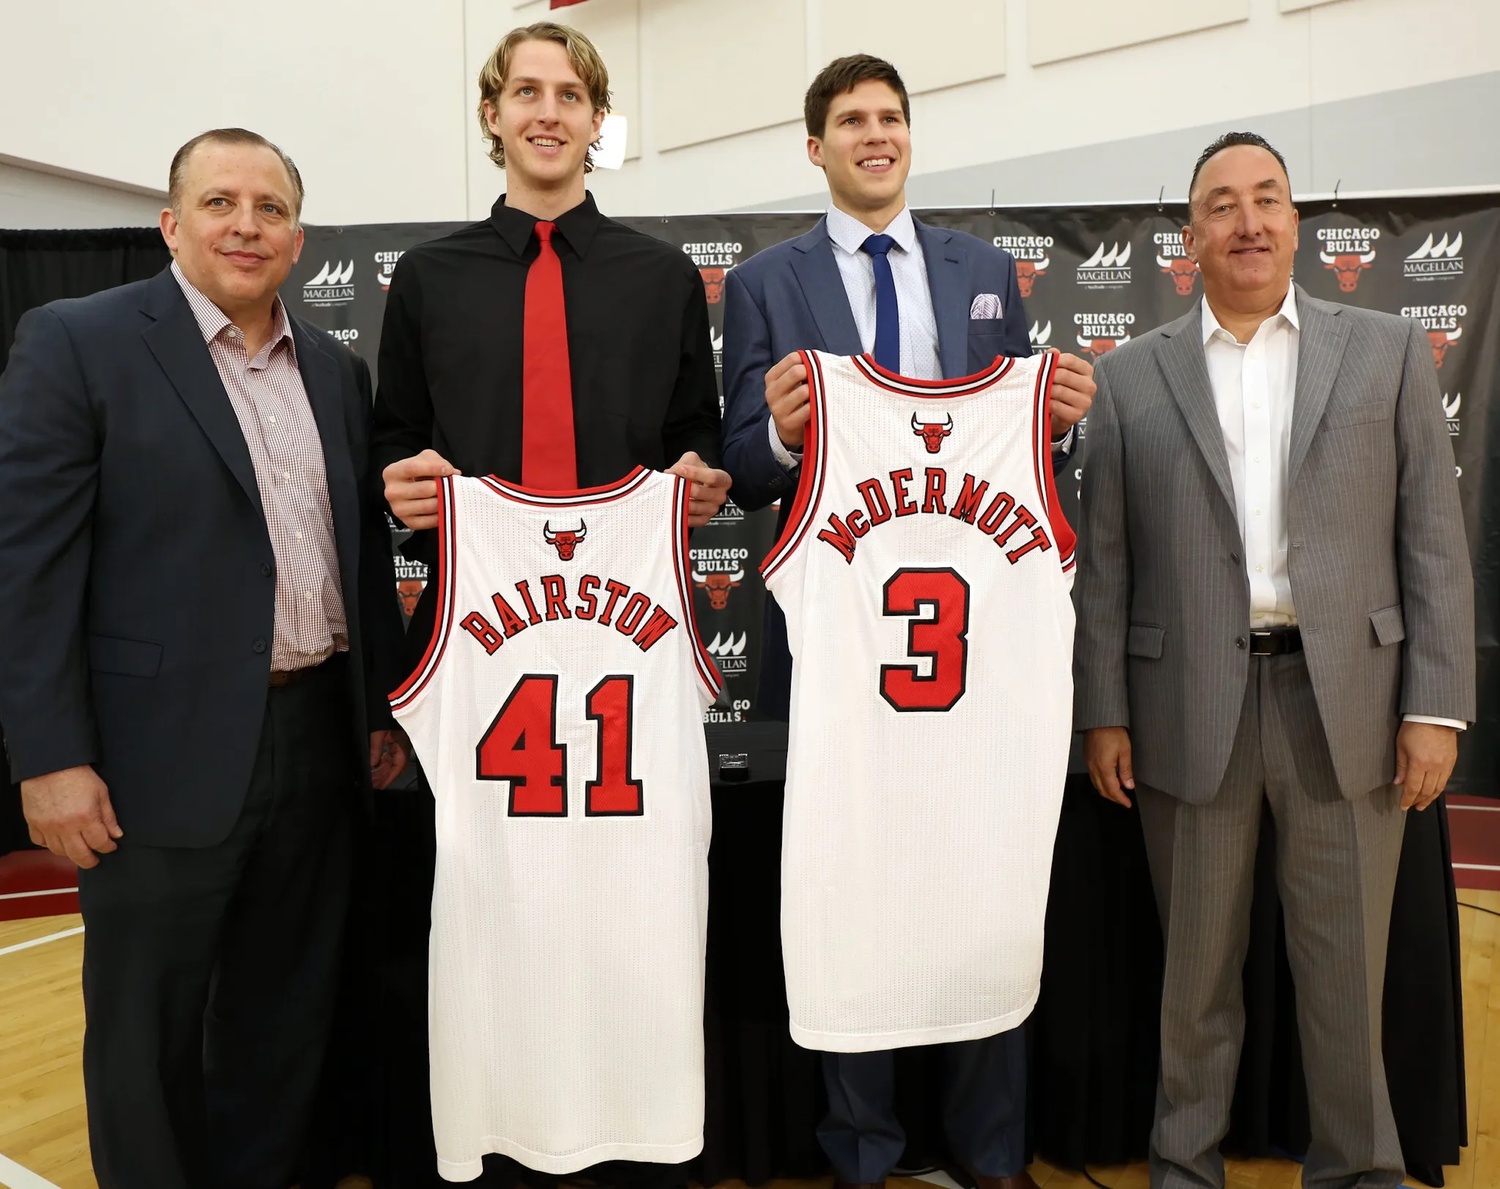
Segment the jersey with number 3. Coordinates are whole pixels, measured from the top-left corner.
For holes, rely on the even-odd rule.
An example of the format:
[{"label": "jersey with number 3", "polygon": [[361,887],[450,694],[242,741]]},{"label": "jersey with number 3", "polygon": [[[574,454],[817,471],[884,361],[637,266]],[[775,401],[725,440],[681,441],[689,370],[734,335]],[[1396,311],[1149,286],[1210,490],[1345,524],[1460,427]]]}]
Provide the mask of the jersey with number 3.
[{"label": "jersey with number 3", "polygon": [[1050,461],[1048,402],[1054,356],[998,360],[983,373],[947,382],[897,377],[868,359],[805,352],[811,407],[799,486],[786,529],[761,568],[785,616],[793,664],[782,867],[782,933],[792,1037],[802,1046],[823,1051],[858,1052],[981,1038],[1016,1026],[1031,1011],[1039,988],[1045,906],[1071,730],[1073,610],[1070,599],[1074,536],[1058,508]]},{"label": "jersey with number 3", "polygon": [[396,717],[412,738],[434,793],[437,849],[429,959],[429,1028],[432,1110],[440,1174],[451,1181],[478,1178],[484,1153],[502,1153],[541,1173],[564,1174],[610,1159],[678,1163],[701,1151],[704,1102],[702,1019],[710,802],[702,713],[718,693],[720,680],[693,627],[686,541],[688,482],[639,468],[619,483],[582,492],[540,493],[485,477],[440,481],[438,616],[432,641],[417,671],[390,697]]}]

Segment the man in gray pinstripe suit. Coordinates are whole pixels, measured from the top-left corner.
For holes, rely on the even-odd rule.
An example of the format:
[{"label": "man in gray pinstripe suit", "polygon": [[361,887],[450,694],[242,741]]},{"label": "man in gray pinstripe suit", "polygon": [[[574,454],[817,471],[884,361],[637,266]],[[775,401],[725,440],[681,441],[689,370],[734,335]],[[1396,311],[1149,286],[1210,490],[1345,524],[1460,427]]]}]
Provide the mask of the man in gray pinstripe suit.
[{"label": "man in gray pinstripe suit", "polygon": [[1240,973],[1247,946],[1253,863],[1263,799],[1276,819],[1278,879],[1297,998],[1312,1128],[1304,1186],[1398,1186],[1404,1172],[1381,1060],[1381,1004],[1391,903],[1406,809],[1425,809],[1443,789],[1455,761],[1457,732],[1475,715],[1472,583],[1451,453],[1427,337],[1415,322],[1313,299],[1290,281],[1298,230],[1284,160],[1258,136],[1232,132],[1205,149],[1193,174],[1184,246],[1203,272],[1205,299],[1188,314],[1105,356],[1099,366],[1084,478],[1078,575],[1077,714],[1092,778],[1101,794],[1126,806],[1136,791],[1166,942],[1161,1065],[1151,1151],[1153,1187],[1223,1186],[1221,1157],[1244,1026]]}]

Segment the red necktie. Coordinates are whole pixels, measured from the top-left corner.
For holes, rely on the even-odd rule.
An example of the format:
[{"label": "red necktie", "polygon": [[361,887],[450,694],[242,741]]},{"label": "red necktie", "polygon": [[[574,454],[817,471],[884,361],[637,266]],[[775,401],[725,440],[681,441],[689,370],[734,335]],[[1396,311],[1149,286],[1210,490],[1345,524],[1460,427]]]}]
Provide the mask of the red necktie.
[{"label": "red necktie", "polygon": [[576,457],[571,382],[561,262],[550,240],[555,229],[554,222],[540,221],[535,226],[541,250],[528,271],[524,303],[522,485],[543,490],[572,490],[577,488]]}]

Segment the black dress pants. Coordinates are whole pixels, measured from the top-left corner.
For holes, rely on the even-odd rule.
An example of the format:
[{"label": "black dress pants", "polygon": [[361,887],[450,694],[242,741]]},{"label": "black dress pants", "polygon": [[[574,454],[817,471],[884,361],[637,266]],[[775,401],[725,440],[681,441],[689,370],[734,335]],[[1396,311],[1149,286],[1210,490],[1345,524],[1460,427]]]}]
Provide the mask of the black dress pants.
[{"label": "black dress pants", "polygon": [[100,1189],[288,1189],[322,1062],[333,1000],[349,883],[351,817],[356,804],[356,762],[344,665],[337,657],[294,683],[269,690],[256,761],[239,819],[223,842],[203,848],[155,847],[133,844],[126,819],[119,849],[80,874],[79,895],[86,930],[83,977],[86,1029],[83,1063],[92,1159]]}]

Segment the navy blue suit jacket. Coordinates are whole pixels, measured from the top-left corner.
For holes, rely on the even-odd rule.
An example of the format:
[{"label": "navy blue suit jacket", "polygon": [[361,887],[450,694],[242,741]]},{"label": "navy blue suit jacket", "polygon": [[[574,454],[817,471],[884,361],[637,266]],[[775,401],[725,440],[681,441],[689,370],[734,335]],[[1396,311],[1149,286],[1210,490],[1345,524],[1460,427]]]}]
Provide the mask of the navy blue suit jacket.
[{"label": "navy blue suit jacket", "polygon": [[[274,613],[275,563],[250,456],[239,422],[182,289],[168,269],[153,279],[31,310],[22,318],[0,387],[0,595],[8,620],[0,646],[0,712],[15,780],[93,763],[106,783],[121,826],[138,845],[207,846],[223,840],[241,813],[265,713]],[[400,621],[379,485],[366,471],[372,394],[366,364],[317,328],[292,319],[297,360],[321,442],[350,642],[351,794],[368,779],[368,728],[391,722],[383,694],[399,680]]]},{"label": "navy blue suit jacket", "polygon": [[[733,480],[732,499],[750,511],[794,492],[798,475],[787,472],[776,459],[769,442],[769,411],[765,398],[765,374],[776,362],[795,350],[820,350],[841,355],[855,355],[863,350],[824,220],[803,235],[764,250],[726,274],[723,373],[725,395],[724,464]],[[956,378],[983,370],[998,355],[1025,357],[1032,353],[1012,255],[967,233],[932,227],[914,220],[926,267],[938,335],[943,378]],[[790,688],[790,660],[783,617],[769,596],[762,656],[759,711],[771,717],[786,718]],[[982,292],[999,296],[1003,315],[1000,319],[970,319],[972,300]],[[784,498],[777,533],[789,512],[791,501]]]}]

